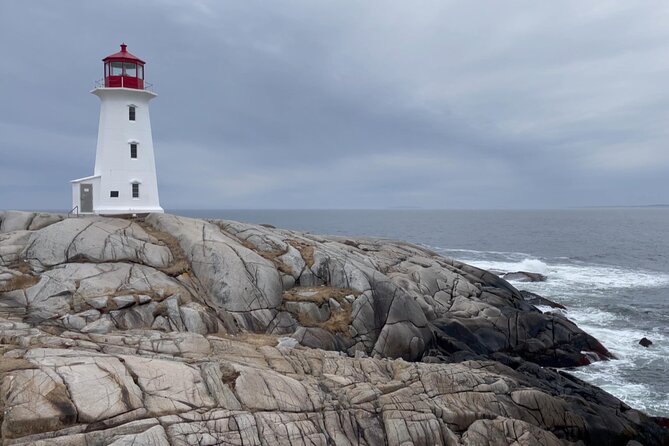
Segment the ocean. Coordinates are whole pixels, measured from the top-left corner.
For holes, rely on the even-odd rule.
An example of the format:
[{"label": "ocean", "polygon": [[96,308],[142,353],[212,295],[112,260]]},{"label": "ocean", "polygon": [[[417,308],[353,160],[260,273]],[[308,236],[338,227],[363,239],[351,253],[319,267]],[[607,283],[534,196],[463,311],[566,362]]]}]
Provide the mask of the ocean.
[{"label": "ocean", "polygon": [[[532,291],[566,306],[565,315],[602,342],[618,359],[570,370],[574,375],[604,389],[634,407],[654,416],[669,416],[669,208],[593,208],[557,210],[185,210],[173,211],[178,214],[202,218],[217,218],[267,224],[317,234],[379,237],[405,240],[479,267],[499,271],[525,271],[545,274],[546,282],[528,283],[511,282],[518,288]],[[645,336],[654,344],[647,349],[637,343]]]}]

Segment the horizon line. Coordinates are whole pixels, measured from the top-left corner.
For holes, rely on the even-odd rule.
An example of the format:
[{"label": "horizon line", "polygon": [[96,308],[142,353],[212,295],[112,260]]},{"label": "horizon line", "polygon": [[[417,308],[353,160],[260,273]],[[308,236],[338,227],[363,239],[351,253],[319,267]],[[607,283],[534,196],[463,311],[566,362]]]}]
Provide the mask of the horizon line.
[{"label": "horizon line", "polygon": [[[403,206],[368,208],[268,208],[259,207],[253,208],[236,208],[232,207],[210,208],[195,208],[179,207],[166,209],[166,213],[182,212],[213,211],[550,211],[586,209],[610,209],[633,208],[669,208],[669,204],[642,204],[638,205],[590,205],[555,207],[491,207],[469,208],[439,208]],[[10,209],[1,209],[4,211],[39,212],[66,213],[70,210],[64,209],[37,209],[14,208]]]}]

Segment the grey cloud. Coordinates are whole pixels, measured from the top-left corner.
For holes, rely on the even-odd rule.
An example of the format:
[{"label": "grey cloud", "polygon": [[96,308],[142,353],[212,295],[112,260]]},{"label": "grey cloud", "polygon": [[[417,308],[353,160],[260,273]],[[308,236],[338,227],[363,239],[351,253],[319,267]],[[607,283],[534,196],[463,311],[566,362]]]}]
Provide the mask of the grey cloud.
[{"label": "grey cloud", "polygon": [[[98,100],[87,93],[101,74],[101,58],[115,51],[121,40],[147,62],[147,77],[159,94],[151,109],[162,203],[167,209],[236,207],[251,208],[366,208],[404,206],[476,208],[497,207],[549,207],[667,202],[669,94],[665,84],[669,68],[669,31],[663,22],[669,7],[661,0],[642,4],[499,2],[319,2],[119,1],[112,8],[101,2],[74,1],[63,3],[42,1],[0,3],[0,38],[4,43],[0,113],[0,208],[67,208],[69,201],[69,180],[92,172],[97,128]],[[18,190],[14,184],[32,185]]]}]

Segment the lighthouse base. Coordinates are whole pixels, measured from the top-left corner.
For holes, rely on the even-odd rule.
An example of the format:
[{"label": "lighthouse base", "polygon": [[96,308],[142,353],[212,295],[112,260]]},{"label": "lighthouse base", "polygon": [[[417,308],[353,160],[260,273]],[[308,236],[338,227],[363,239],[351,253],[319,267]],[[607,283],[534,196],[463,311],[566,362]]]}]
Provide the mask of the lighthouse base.
[{"label": "lighthouse base", "polygon": [[116,216],[125,215],[144,215],[152,213],[164,213],[164,209],[161,207],[138,207],[136,208],[105,208],[95,209],[94,213],[100,215],[112,215]]},{"label": "lighthouse base", "polygon": [[117,192],[112,195],[106,190],[111,188],[105,184],[101,175],[95,175],[71,181],[72,189],[72,212],[79,214],[90,215],[135,215],[155,213],[164,213],[164,209],[158,204],[156,199],[145,198],[141,199],[129,197],[132,191],[128,190],[132,184],[128,184],[125,191]]}]

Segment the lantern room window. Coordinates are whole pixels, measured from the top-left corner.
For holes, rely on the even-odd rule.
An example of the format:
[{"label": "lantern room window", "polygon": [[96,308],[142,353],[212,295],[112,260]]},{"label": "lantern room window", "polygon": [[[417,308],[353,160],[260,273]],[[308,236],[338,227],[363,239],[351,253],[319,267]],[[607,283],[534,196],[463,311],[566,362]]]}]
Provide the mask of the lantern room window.
[{"label": "lantern room window", "polygon": [[123,63],[124,69],[124,73],[123,75],[127,77],[137,77],[137,65],[133,63]]},{"label": "lantern room window", "polygon": [[113,76],[122,76],[123,70],[123,63],[121,62],[111,62],[111,71],[110,75]]}]

